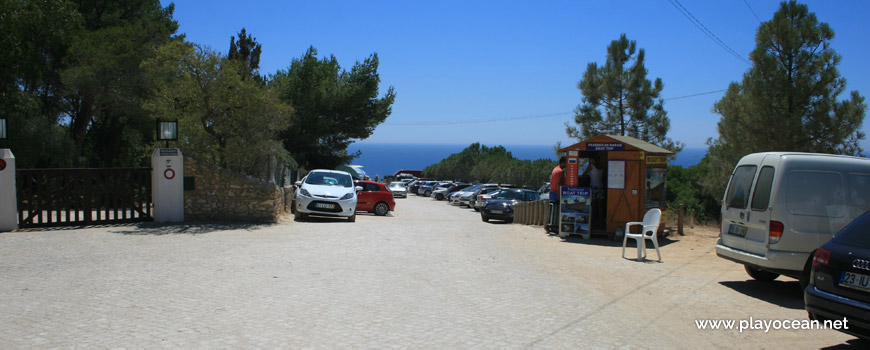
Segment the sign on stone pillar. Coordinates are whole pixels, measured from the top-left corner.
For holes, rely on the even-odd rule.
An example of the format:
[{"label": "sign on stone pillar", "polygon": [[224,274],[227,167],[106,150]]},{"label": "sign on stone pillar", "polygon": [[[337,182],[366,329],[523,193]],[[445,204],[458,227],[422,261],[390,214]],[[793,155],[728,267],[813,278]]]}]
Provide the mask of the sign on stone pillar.
[{"label": "sign on stone pillar", "polygon": [[166,222],[180,222],[184,221],[183,174],[183,155],[179,149],[160,148],[155,150],[152,154],[152,188],[154,211],[154,221],[159,223]]},{"label": "sign on stone pillar", "polygon": [[0,149],[0,232],[4,232],[11,231],[17,228],[17,194],[15,172],[16,174],[15,158],[10,149]]}]

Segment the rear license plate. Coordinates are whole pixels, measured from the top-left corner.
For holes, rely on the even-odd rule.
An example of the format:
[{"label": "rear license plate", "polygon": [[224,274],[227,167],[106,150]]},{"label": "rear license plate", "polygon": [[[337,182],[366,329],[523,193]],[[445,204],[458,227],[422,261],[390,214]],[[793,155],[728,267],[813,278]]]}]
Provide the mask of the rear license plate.
[{"label": "rear license plate", "polygon": [[732,224],[729,226],[728,233],[730,234],[740,236],[746,236],[746,231],[747,227],[738,225]]},{"label": "rear license plate", "polygon": [[870,276],[848,272],[843,272],[839,285],[842,286],[859,290],[866,291],[870,291]]},{"label": "rear license plate", "polygon": [[315,206],[316,208],[327,209],[334,209],[334,204],[328,203],[316,203]]},{"label": "rear license plate", "polygon": [[494,214],[503,214],[503,211],[499,210],[492,210],[491,213]]}]

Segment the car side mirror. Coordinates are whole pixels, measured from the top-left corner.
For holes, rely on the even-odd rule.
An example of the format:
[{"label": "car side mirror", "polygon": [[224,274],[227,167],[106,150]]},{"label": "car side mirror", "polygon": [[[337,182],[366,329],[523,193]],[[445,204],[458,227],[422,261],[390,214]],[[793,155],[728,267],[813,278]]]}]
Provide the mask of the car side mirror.
[{"label": "car side mirror", "polygon": [[356,192],[360,192],[363,191],[363,187],[361,186],[356,186],[355,188]]},{"label": "car side mirror", "polygon": [[296,186],[300,186],[302,185],[302,181],[296,181],[295,184]]}]

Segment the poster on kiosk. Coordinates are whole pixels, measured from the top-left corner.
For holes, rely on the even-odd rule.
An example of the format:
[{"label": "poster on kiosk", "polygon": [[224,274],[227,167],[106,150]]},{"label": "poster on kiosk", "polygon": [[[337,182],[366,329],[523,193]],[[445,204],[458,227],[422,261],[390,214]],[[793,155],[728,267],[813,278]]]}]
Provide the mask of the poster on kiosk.
[{"label": "poster on kiosk", "polygon": [[589,187],[571,187],[561,186],[560,207],[560,216],[559,235],[563,238],[573,234],[580,235],[585,239],[590,239],[591,215],[591,191]]}]

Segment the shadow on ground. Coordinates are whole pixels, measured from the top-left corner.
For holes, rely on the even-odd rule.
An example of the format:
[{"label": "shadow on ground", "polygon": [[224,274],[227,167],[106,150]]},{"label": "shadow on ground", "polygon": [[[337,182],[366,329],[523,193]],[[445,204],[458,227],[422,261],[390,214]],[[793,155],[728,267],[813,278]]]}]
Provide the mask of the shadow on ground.
[{"label": "shadow on ground", "polygon": [[221,231],[240,230],[252,231],[271,226],[274,224],[238,222],[203,222],[191,221],[193,222],[175,223],[144,223],[132,225],[136,230],[125,230],[111,231],[109,232],[126,235],[157,235],[180,234],[192,234],[190,235],[205,234]]},{"label": "shadow on ground", "polygon": [[779,280],[769,281],[757,281],[752,279],[744,281],[721,281],[720,284],[742,294],[782,307],[797,310],[802,310],[806,307],[803,298],[803,293],[797,280],[791,280],[783,281]]},{"label": "shadow on ground", "polygon": [[856,338],[847,341],[844,343],[822,348],[820,349],[827,350],[831,350],[852,349],[866,349],[870,348],[870,340],[863,340]]}]

